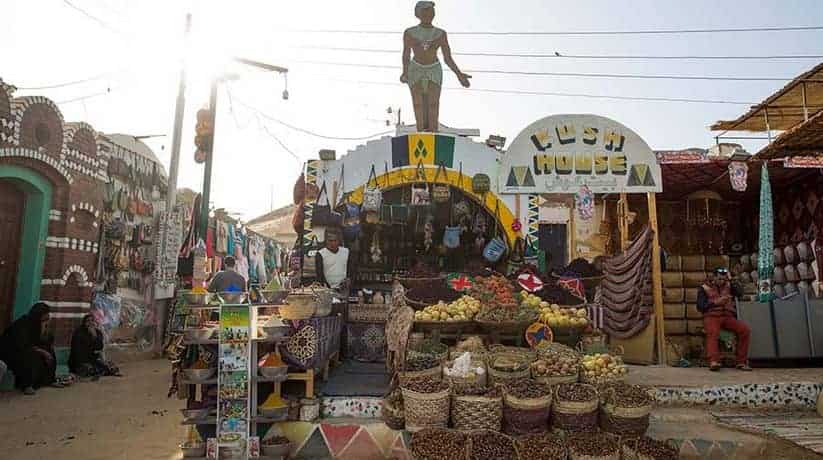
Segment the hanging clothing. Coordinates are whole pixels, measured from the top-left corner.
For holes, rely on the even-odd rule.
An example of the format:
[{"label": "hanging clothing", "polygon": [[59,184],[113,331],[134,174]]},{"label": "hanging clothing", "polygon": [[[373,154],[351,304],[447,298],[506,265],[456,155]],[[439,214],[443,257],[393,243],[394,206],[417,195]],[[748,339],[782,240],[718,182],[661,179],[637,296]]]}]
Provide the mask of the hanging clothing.
[{"label": "hanging clothing", "polygon": [[213,258],[215,255],[215,240],[214,236],[215,230],[210,226],[207,230],[206,241],[205,240],[206,248],[206,258]]},{"label": "hanging clothing", "polygon": [[222,255],[231,254],[227,252],[228,250],[228,228],[227,224],[218,221],[216,224],[216,252]]},{"label": "hanging clothing", "polygon": [[267,241],[265,249],[264,260],[265,258],[265,267],[268,274],[273,274],[280,266],[280,251],[277,245],[272,241]]},{"label": "hanging clothing", "polygon": [[265,253],[266,247],[265,243],[261,237],[257,235],[253,235],[248,237],[249,267],[249,273],[250,279],[255,281],[262,285],[266,284],[268,280],[265,261]]},{"label": "hanging clothing", "polygon": [[240,251],[236,251],[235,256],[236,263],[235,265],[235,269],[248,283],[249,279],[249,263],[247,258]]},{"label": "hanging clothing", "polygon": [[235,235],[235,229],[233,224],[227,224],[227,246],[226,253],[230,255],[235,254],[235,242],[236,244]]}]

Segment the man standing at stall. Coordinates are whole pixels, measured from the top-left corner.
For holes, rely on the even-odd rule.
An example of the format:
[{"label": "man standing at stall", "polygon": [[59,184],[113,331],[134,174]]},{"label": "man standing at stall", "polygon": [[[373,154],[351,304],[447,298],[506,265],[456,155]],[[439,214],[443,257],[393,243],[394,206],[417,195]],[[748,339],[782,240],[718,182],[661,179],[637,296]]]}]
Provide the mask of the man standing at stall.
[{"label": "man standing at stall", "polygon": [[209,292],[217,293],[230,291],[245,292],[247,280],[236,270],[236,262],[235,258],[231,256],[226,256],[223,261],[224,269],[215,274],[209,284],[208,289]]},{"label": "man standing at stall", "polygon": [[729,330],[737,336],[736,360],[736,368],[743,371],[751,371],[748,362],[748,353],[751,331],[747,324],[737,319],[735,299],[740,297],[741,292],[739,286],[730,280],[729,270],[723,268],[718,268],[707,276],[706,282],[698,288],[697,305],[698,310],[703,314],[704,330],[706,337],[706,353],[710,363],[710,370],[717,371],[721,368],[719,346],[720,333],[722,329]]},{"label": "man standing at stall", "polygon": [[343,286],[348,277],[349,267],[349,249],[341,246],[341,238],[340,231],[336,229],[327,229],[325,236],[325,247],[318,251],[315,259],[317,278],[320,283],[334,289],[338,289]]}]

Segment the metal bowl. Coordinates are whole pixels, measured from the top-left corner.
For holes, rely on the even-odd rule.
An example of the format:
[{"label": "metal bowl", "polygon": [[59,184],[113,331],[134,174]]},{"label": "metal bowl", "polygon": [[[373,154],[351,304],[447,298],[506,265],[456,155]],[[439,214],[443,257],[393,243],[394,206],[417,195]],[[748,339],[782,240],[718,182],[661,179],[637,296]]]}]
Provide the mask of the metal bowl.
[{"label": "metal bowl", "polygon": [[198,382],[206,381],[212,377],[215,373],[217,369],[211,368],[207,369],[184,369],[183,371],[185,376],[187,380]]},{"label": "metal bowl", "polygon": [[288,366],[263,366],[259,368],[260,374],[264,377],[271,379],[275,379],[279,377],[286,378],[288,371]]},{"label": "metal bowl", "polygon": [[205,341],[211,339],[215,331],[215,328],[193,328],[185,330],[185,336],[186,340],[193,342]]},{"label": "metal bowl", "polygon": [[181,409],[181,412],[184,418],[188,420],[202,419],[208,416],[211,410],[210,408],[203,408],[201,409]]},{"label": "metal bowl", "polygon": [[188,446],[180,445],[181,450],[184,458],[190,458],[205,457],[206,449],[206,445],[207,444],[203,443],[198,445],[192,445]]},{"label": "metal bowl", "polygon": [[289,330],[289,326],[261,326],[261,328],[265,334],[266,338],[281,338],[286,336]]},{"label": "metal bowl", "polygon": [[210,303],[211,297],[211,293],[196,293],[188,292],[183,294],[185,302],[189,305],[206,305]]},{"label": "metal bowl", "polygon": [[242,304],[246,301],[247,297],[247,293],[243,292],[223,292],[218,294],[223,304],[235,305]]},{"label": "metal bowl", "polygon": [[291,443],[284,443],[286,444],[268,445],[262,445],[261,448],[263,454],[268,457],[275,458],[282,458],[286,457],[289,453],[291,449]]},{"label": "metal bowl", "polygon": [[266,290],[260,291],[260,293],[266,303],[273,304],[281,304],[289,294],[289,290],[281,289],[279,290]]},{"label": "metal bowl", "polygon": [[258,410],[261,416],[271,419],[278,420],[285,420],[288,416],[289,409],[288,405],[283,407],[271,408],[267,408],[259,407]]}]

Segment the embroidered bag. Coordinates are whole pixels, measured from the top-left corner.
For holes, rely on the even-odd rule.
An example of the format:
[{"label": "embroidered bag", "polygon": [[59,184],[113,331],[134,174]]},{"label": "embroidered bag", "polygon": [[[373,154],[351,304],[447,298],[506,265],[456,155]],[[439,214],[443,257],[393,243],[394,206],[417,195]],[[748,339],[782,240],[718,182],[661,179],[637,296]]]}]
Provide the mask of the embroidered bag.
[{"label": "embroidered bag", "polygon": [[381,191],[377,182],[374,164],[371,167],[370,173],[363,196],[363,210],[367,212],[380,212],[383,201],[382,191]]}]

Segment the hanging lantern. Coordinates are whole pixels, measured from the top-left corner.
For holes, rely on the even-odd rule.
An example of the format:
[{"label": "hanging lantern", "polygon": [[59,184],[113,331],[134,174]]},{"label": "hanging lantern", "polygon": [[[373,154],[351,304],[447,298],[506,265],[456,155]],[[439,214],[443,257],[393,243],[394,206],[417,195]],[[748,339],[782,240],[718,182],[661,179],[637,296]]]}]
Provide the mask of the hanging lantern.
[{"label": "hanging lantern", "polygon": [[730,182],[733,190],[739,192],[745,192],[747,188],[747,179],[748,167],[747,163],[738,161],[732,161],[728,166]]}]

